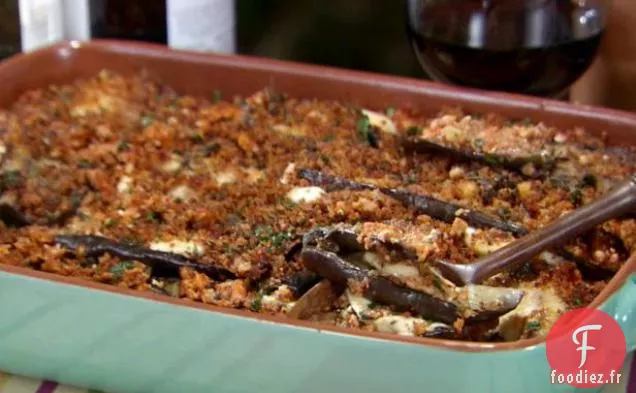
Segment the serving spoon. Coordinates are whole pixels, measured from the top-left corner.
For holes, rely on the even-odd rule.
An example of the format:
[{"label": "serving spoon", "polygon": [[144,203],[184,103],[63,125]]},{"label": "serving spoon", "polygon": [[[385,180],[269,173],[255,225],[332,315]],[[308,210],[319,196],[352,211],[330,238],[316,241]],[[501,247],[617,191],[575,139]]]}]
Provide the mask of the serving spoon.
[{"label": "serving spoon", "polygon": [[437,261],[436,266],[443,276],[458,285],[477,284],[494,275],[501,272],[515,270],[546,249],[575,237],[611,219],[636,211],[636,174],[632,174],[629,179],[620,183],[613,189],[597,200],[561,217],[550,224],[519,239],[474,262],[466,264],[458,264],[446,261]]}]

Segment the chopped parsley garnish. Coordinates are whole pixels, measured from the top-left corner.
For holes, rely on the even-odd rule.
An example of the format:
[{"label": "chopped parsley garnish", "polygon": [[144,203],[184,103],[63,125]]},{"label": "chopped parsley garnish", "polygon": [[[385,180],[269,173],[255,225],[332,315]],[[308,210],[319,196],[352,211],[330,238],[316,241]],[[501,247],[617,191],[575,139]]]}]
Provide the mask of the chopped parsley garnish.
[{"label": "chopped parsley garnish", "polygon": [[126,271],[133,268],[134,267],[134,263],[130,261],[123,261],[121,262],[116,264],[112,266],[109,270],[110,273],[117,279],[121,279]]},{"label": "chopped parsley garnish", "polygon": [[594,175],[587,173],[589,174],[585,174],[581,180],[581,186],[584,187],[591,187],[595,188],[597,184],[597,180],[595,176]]},{"label": "chopped parsley garnish", "polygon": [[583,195],[581,189],[577,188],[576,188],[570,192],[570,199],[572,203],[573,204],[577,206],[581,204]]},{"label": "chopped parsley garnish", "polygon": [[192,135],[194,136],[190,137],[191,142],[195,144],[202,143],[204,140],[203,136],[196,134],[198,135]]},{"label": "chopped parsley garnish", "polygon": [[151,222],[160,223],[162,220],[163,222],[163,217],[161,213],[156,211],[152,211],[147,214],[147,220]]},{"label": "chopped parsley garnish", "polygon": [[485,143],[484,139],[479,137],[478,137],[473,140],[473,146],[478,149],[482,149],[484,147]]},{"label": "chopped parsley garnish", "polygon": [[90,169],[94,167],[93,165],[94,164],[89,161],[85,159],[81,159],[78,163],[78,166],[83,169]]},{"label": "chopped parsley garnish", "polygon": [[369,118],[365,115],[363,115],[357,122],[356,128],[361,138],[365,140],[366,142],[368,139],[368,135],[370,131],[371,127]]},{"label": "chopped parsley garnish", "polygon": [[20,186],[22,183],[22,178],[20,172],[16,170],[8,171],[2,173],[0,180],[0,184],[1,188],[10,188]]},{"label": "chopped parsley garnish", "polygon": [[206,145],[204,149],[204,154],[205,156],[209,156],[219,151],[220,149],[220,145],[217,143],[213,143]]},{"label": "chopped parsley garnish", "polygon": [[141,117],[140,121],[142,126],[144,127],[148,127],[153,121],[153,120],[152,116],[146,115],[145,115]]},{"label": "chopped parsley garnish", "polygon": [[410,126],[406,131],[407,135],[412,136],[416,136],[420,135],[422,129],[416,126]]},{"label": "chopped parsley garnish", "polygon": [[218,90],[214,90],[212,94],[212,102],[215,103],[219,103],[222,99],[222,93],[221,91],[217,89]]},{"label": "chopped parsley garnish", "polygon": [[529,321],[527,324],[527,330],[531,331],[535,331],[540,329],[541,326],[539,322],[537,321]]},{"label": "chopped parsley garnish", "polygon": [[392,117],[395,113],[396,112],[395,108],[391,107],[387,107],[385,111],[385,113],[388,117]]},{"label": "chopped parsley garnish", "polygon": [[105,220],[104,225],[107,228],[112,228],[116,226],[117,226],[117,221],[111,218],[109,218]]},{"label": "chopped parsley garnish", "polygon": [[251,304],[250,306],[250,310],[255,312],[259,312],[261,310],[262,306],[262,295],[258,294],[254,299]]},{"label": "chopped parsley garnish", "polygon": [[124,152],[129,151],[129,145],[127,141],[121,140],[123,141],[120,141],[117,147],[117,151],[120,152]]}]

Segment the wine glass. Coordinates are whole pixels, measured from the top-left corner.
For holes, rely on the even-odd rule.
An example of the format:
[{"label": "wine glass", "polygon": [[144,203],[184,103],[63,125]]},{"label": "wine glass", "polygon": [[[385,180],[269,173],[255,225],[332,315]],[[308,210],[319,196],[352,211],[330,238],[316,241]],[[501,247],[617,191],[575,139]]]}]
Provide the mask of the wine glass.
[{"label": "wine glass", "polygon": [[406,0],[407,30],[413,49],[423,69],[433,80],[453,84],[483,89],[518,93],[537,96],[559,98],[566,94],[570,86],[589,68],[595,57],[602,38],[611,0]]}]

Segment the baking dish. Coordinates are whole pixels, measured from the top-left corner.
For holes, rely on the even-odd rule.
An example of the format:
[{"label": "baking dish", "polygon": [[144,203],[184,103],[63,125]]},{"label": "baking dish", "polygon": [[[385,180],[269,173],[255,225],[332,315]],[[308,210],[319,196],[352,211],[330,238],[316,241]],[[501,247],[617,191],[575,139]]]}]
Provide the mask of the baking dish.
[{"label": "baking dish", "polygon": [[[110,391],[193,391],[251,392],[256,391],[331,391],[345,387],[374,392],[395,389],[402,391],[520,391],[529,392],[572,391],[567,385],[551,385],[544,345],[538,340],[501,344],[482,344],[407,338],[358,332],[271,317],[256,318],[251,314],[159,297],[18,268],[0,267],[0,332],[0,367],[10,372]],[[457,89],[412,80],[245,57],[201,54],[173,51],[159,46],[106,41],[82,43],[69,42],[26,55],[19,55],[0,65],[1,104],[8,105],[21,91],[94,75],[105,67],[125,75],[144,70],[183,93],[205,96],[216,88],[228,93],[246,95],[267,85],[294,96],[344,100],[367,107],[414,106],[435,111],[446,105],[459,105],[469,112],[496,112],[511,119],[528,117],[559,127],[583,126],[591,130],[608,132],[610,143],[633,144],[632,130],[636,128],[636,117],[626,113],[582,107],[557,102]],[[591,306],[602,308],[623,325],[630,351],[636,341],[636,325],[632,311],[636,297],[633,274],[636,258],[631,258]]]}]

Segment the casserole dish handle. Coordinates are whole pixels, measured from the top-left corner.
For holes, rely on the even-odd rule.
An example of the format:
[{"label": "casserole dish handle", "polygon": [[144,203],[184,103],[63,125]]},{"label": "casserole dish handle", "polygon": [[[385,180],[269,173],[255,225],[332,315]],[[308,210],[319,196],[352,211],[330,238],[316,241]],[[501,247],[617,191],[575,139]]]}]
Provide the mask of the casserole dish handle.
[{"label": "casserole dish handle", "polygon": [[632,272],[630,276],[626,280],[619,292],[617,298],[616,306],[614,310],[614,318],[620,325],[625,335],[628,353],[636,350],[636,272]]}]

